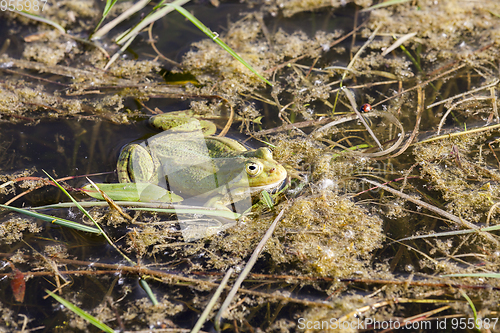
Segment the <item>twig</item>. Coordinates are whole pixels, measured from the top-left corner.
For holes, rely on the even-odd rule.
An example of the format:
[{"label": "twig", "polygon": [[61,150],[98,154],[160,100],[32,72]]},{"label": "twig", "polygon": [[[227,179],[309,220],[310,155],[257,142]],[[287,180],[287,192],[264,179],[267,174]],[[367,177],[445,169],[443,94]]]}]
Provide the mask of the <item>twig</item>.
[{"label": "twig", "polygon": [[472,289],[481,290],[485,289],[500,290],[500,287],[481,285],[467,285],[447,283],[437,283],[417,281],[386,280],[368,279],[346,278],[348,279],[341,279],[338,281],[344,282],[370,284],[407,285],[423,287],[444,288],[453,288]]},{"label": "twig", "polygon": [[481,235],[485,236],[489,240],[496,244],[498,246],[500,243],[489,233],[482,232],[479,227],[472,223],[456,216],[439,208],[422,201],[414,198],[402,192],[368,179],[362,177],[362,180],[383,189],[400,197],[404,199],[414,203],[438,214],[446,218],[467,228],[475,230]]},{"label": "twig", "polygon": [[[383,151],[383,148],[381,144],[364,118],[361,114],[357,107],[356,102],[353,95],[349,89],[343,89],[344,92],[348,99],[351,104],[351,106],[356,114],[358,118],[364,126],[370,135],[374,140],[378,146],[381,151]],[[356,55],[356,57],[359,53],[359,51]]]},{"label": "twig", "polygon": [[[289,65],[290,64],[294,63],[309,56],[310,55],[306,54],[303,55],[276,66],[268,69],[263,72],[271,72],[276,71]],[[357,27],[350,32],[336,40],[329,45],[329,49],[336,45],[343,41],[349,37],[365,25],[367,21],[365,21]],[[322,50],[321,46],[318,50]]]},{"label": "twig", "polygon": [[[388,154],[399,148],[401,144],[404,139],[405,134],[404,129],[402,125],[396,117],[392,114],[387,112],[382,112],[372,111],[364,115],[364,117],[383,117],[387,119],[391,122],[398,126],[401,132],[398,139],[394,145],[387,149],[379,152],[373,153],[369,153],[359,152],[352,150],[337,143],[335,145],[354,154],[362,156],[371,158],[383,156]],[[355,113],[354,115],[348,115],[339,119],[333,121],[311,133],[310,136],[317,136],[320,132],[324,131],[329,128],[338,124],[354,120],[359,118]]]},{"label": "twig", "polygon": [[[5,187],[8,185],[12,185],[17,182],[27,180],[43,181],[46,183],[44,184],[27,190],[19,194],[5,203],[4,205],[8,206],[9,205],[16,200],[25,195],[29,193],[46,185],[50,185],[57,186],[52,182],[51,182],[44,178],[40,177],[21,177],[11,181],[10,181],[0,185],[0,188]],[[112,172],[104,172],[102,173],[97,173],[79,176],[70,176],[57,179],[58,182],[74,179],[85,176],[93,176],[107,174]]]},{"label": "twig", "polygon": [[291,130],[296,128],[311,127],[309,126],[321,125],[329,122],[333,120],[330,118],[320,118],[322,119],[305,121],[296,123],[288,124],[273,128],[257,132],[253,135],[258,136],[265,135],[273,133]]},{"label": "twig", "polygon": [[148,33],[150,44],[159,57],[179,68],[183,68],[181,64],[175,61],[170,59],[165,56],[157,49],[155,41],[152,35],[152,30],[154,23],[155,22],[151,22],[148,29]]},{"label": "twig", "polygon": [[15,71],[4,67],[0,67],[0,70],[16,75],[26,76],[27,77],[38,80],[46,82],[57,85],[68,87],[70,85],[65,84],[55,81],[40,77],[32,75],[25,73]]},{"label": "twig", "polygon": [[419,127],[424,109],[424,106],[425,94],[421,87],[420,86],[417,90],[417,97],[418,101],[417,110],[417,117],[415,123],[415,125],[412,133],[410,137],[399,151],[389,157],[389,158],[393,158],[398,156],[400,155],[407,150],[407,149],[411,144],[415,138],[419,131]]},{"label": "twig", "polygon": [[447,117],[455,107],[462,103],[467,102],[473,100],[487,100],[492,98],[490,97],[470,97],[472,98],[465,99],[457,102],[449,107],[448,109],[441,119],[440,123],[439,123],[437,131],[437,135],[439,135],[446,119]]},{"label": "twig", "polygon": [[462,64],[458,66],[449,70],[449,71],[445,72],[434,77],[419,84],[394,95],[385,99],[374,104],[372,104],[372,107],[375,107],[379,105],[392,99],[396,98],[405,94],[420,87],[424,87],[425,86],[431,82],[436,80],[442,77],[458,70],[466,66],[466,64]]},{"label": "twig", "polygon": [[462,97],[485,89],[496,86],[500,81],[498,78],[491,83],[485,86],[480,87],[463,93],[461,94],[455,95],[451,97],[441,101],[431,104],[427,106],[427,110],[437,105],[439,105],[445,103],[454,99]]},{"label": "twig", "polygon": [[234,113],[235,115],[234,109],[230,102],[225,98],[223,97],[219,97],[228,104],[230,108],[230,116],[225,126],[222,130],[218,135],[220,137],[222,137],[226,135],[230,128],[233,122],[234,118]]},{"label": "twig", "polygon": [[239,276],[218,312],[215,318],[215,326],[217,331],[220,331],[220,321],[226,310],[237,293],[239,288],[247,276],[250,272],[257,260],[257,259],[268,240],[272,235],[273,232],[288,206],[287,206],[282,209],[269,228],[264,236],[255,249],[247,264]]},{"label": "twig", "polygon": [[492,99],[493,114],[496,118],[498,123],[499,121],[500,123],[500,117],[498,112],[497,103],[496,91],[495,87],[491,87],[490,90],[491,99]]},{"label": "twig", "polygon": [[[388,48],[382,52],[382,56],[385,56],[401,45],[408,40],[412,38],[418,34],[415,31],[414,33],[410,33],[405,35],[398,39]],[[396,37],[394,36],[393,36],[394,38]]]},{"label": "twig", "polygon": [[131,222],[133,221],[132,217],[122,210],[120,206],[118,206],[114,200],[113,200],[93,182],[90,178],[86,177],[86,178],[94,188],[98,191],[108,204],[110,208],[116,210],[120,215],[126,219]]},{"label": "twig", "polygon": [[[390,80],[388,81],[370,82],[363,84],[356,85],[350,86],[345,86],[345,88],[350,89],[357,89],[370,88],[376,86],[389,84],[393,84],[401,81],[395,80]],[[329,91],[329,93],[333,93],[343,88],[340,87]],[[339,81],[341,80],[327,84],[327,86],[341,82]],[[369,71],[364,71],[359,73],[361,74],[365,73],[369,75]]]},{"label": "twig", "polygon": [[414,144],[419,144],[426,143],[443,139],[456,137],[460,136],[474,133],[478,133],[495,129],[500,128],[500,124],[496,124],[494,125],[486,126],[461,132],[458,132],[446,134],[434,137],[417,142]]},{"label": "twig", "polygon": [[[50,258],[58,263],[76,265],[87,267],[110,269],[107,273],[116,275],[117,271],[123,274],[135,274],[143,276],[152,276],[160,278],[172,284],[182,280],[182,285],[186,285],[184,282],[211,287],[218,287],[218,283],[202,280],[151,269],[145,268],[141,266],[128,266],[121,264],[108,264],[96,262],[71,259],[57,258]],[[249,295],[280,301],[290,302],[307,306],[334,308],[333,305],[319,301],[310,301],[284,296],[281,294],[273,294],[241,288],[237,292]],[[53,272],[29,272],[24,274],[27,276],[40,276],[53,275]],[[14,253],[0,253],[0,257],[11,257]],[[87,271],[89,275],[97,274],[102,271],[94,270],[96,271]],[[77,270],[79,271],[67,271],[77,275],[86,271]],[[11,273],[0,274],[0,277],[5,276],[10,276]],[[27,259],[32,259],[32,256],[22,256]],[[63,274],[66,274],[66,271],[59,271]],[[229,290],[229,287],[224,288]]]},{"label": "twig", "polygon": [[228,270],[216,291],[200,316],[198,320],[195,325],[191,331],[191,333],[195,333],[199,332],[199,331],[206,320],[211,310],[220,296],[220,295],[226,286],[228,281],[232,274],[234,270],[231,266]]}]

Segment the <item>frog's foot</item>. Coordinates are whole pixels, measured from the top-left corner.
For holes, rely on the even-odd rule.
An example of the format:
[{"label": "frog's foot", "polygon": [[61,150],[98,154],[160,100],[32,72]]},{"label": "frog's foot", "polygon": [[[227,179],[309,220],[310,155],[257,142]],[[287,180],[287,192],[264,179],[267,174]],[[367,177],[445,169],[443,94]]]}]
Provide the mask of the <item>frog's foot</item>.
[{"label": "frog's foot", "polygon": [[213,208],[217,210],[232,212],[228,207],[221,203],[216,203],[212,205],[207,205],[207,207]]},{"label": "frog's foot", "polygon": [[191,116],[187,113],[185,114],[181,112],[172,112],[154,116],[149,119],[149,124],[153,127],[162,131],[169,130],[173,132],[180,132],[178,133],[186,132],[201,131],[203,135],[207,136],[212,135],[216,132],[216,127],[214,123],[210,121],[195,118]]},{"label": "frog's foot", "polygon": [[210,199],[210,200],[206,202],[204,206],[212,208],[223,211],[227,211],[232,212],[224,203],[219,196],[217,196]]},{"label": "frog's foot", "polygon": [[291,166],[286,164],[282,164],[285,169],[287,173],[287,174],[290,178],[297,179],[300,181],[302,181],[304,180],[300,173],[295,169]]}]

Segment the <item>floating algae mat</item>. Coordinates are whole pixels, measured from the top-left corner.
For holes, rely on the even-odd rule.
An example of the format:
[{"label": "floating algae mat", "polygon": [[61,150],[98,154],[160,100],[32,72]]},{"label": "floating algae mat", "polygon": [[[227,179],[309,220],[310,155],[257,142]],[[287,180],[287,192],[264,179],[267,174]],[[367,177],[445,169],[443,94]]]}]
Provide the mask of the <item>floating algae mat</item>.
[{"label": "floating algae mat", "polygon": [[[499,331],[499,246],[500,116],[498,111],[500,4],[496,1],[245,1],[176,2],[155,7],[138,2],[117,2],[113,7],[89,0],[36,2],[23,2],[23,14],[6,5],[0,13],[0,204],[28,210],[29,214],[5,208],[0,209],[0,332],[27,331],[64,332],[96,331],[151,332],[223,331],[228,332],[362,332],[397,330],[440,332]],[[216,176],[227,192],[216,191],[198,205],[164,183],[120,186],[116,168],[121,148],[132,142],[149,143],[159,132],[148,125],[150,116],[188,109],[189,117],[215,122],[220,140],[269,156],[288,173],[284,185],[243,195],[242,187]],[[101,197],[84,176],[112,191],[155,188],[168,203],[149,193],[133,198],[120,192],[111,204],[88,197],[82,189]],[[200,185],[199,171],[216,166],[213,148],[191,177],[182,174],[181,192]],[[83,213],[42,170],[46,171],[87,211]],[[175,165],[190,159],[179,150]],[[134,173],[149,167],[140,158]],[[258,163],[248,166],[248,172],[260,173]],[[239,148],[232,144],[231,159]]]}]

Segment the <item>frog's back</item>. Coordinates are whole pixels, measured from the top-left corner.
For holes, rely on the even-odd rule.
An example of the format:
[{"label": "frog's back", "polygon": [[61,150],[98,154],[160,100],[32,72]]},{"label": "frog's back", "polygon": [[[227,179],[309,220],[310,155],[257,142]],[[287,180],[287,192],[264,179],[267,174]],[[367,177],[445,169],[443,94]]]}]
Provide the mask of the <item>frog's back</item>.
[{"label": "frog's back", "polygon": [[196,164],[210,158],[229,158],[237,156],[248,150],[237,141],[227,138],[222,138],[209,136],[197,135],[194,133],[164,134],[160,133],[156,138],[148,141],[148,147],[150,154],[158,157],[159,159],[173,161],[178,164]]}]

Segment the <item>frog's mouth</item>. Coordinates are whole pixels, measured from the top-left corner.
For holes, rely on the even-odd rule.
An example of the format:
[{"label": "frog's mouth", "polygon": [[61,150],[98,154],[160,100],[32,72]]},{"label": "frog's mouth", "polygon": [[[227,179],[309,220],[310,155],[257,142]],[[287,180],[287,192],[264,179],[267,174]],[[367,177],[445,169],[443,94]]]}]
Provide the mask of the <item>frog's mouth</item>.
[{"label": "frog's mouth", "polygon": [[263,191],[266,191],[271,193],[272,194],[278,192],[284,188],[288,183],[288,177],[286,177],[278,182],[266,185],[252,187],[252,194],[255,193],[259,193]]},{"label": "frog's mouth", "polygon": [[271,190],[272,195],[273,194],[278,192],[285,188],[289,183],[289,177],[285,177],[275,188]]}]

